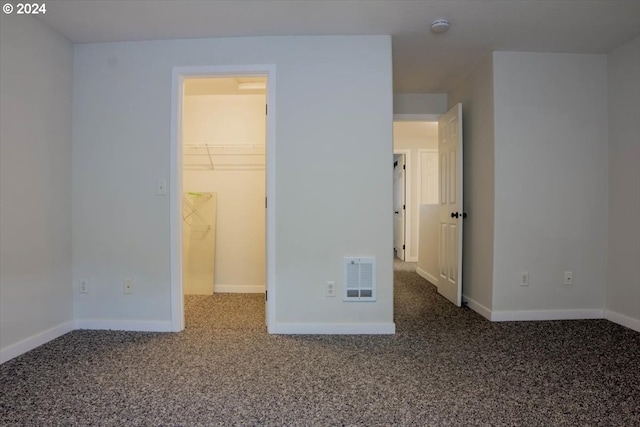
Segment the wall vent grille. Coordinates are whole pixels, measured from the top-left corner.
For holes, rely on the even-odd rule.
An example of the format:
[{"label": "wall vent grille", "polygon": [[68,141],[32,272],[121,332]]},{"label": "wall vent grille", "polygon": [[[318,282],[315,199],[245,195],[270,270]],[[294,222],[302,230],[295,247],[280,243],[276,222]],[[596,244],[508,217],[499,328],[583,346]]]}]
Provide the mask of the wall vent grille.
[{"label": "wall vent grille", "polygon": [[376,301],[376,283],[375,279],[376,275],[375,257],[344,257],[344,290],[343,301]]}]

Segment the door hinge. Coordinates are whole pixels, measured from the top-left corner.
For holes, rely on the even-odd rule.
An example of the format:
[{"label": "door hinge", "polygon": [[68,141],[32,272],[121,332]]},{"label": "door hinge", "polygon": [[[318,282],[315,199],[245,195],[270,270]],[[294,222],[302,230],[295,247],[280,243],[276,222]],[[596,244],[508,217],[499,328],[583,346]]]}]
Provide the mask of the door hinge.
[{"label": "door hinge", "polygon": [[403,243],[402,249],[405,250],[405,246]]},{"label": "door hinge", "polygon": [[406,170],[406,165],[403,165],[403,170]]},{"label": "door hinge", "polygon": [[394,163],[394,168],[398,166],[398,162],[396,160]]},{"label": "door hinge", "polygon": [[406,210],[406,205],[403,205],[403,210]]},{"label": "door hinge", "polygon": [[268,291],[265,291],[265,301],[268,301]]},{"label": "door hinge", "polygon": [[265,196],[265,209],[267,209],[268,205],[268,200]]},{"label": "door hinge", "polygon": [[265,104],[265,115],[268,115],[268,104]]}]

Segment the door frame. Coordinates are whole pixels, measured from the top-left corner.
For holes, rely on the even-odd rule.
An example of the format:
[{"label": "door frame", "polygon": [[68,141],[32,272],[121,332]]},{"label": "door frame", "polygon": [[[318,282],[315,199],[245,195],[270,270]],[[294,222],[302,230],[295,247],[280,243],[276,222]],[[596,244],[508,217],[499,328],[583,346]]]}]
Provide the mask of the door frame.
[{"label": "door frame", "polygon": [[[411,185],[412,178],[411,159],[411,149],[396,149],[394,144],[393,154],[405,154],[406,167],[405,184],[405,200],[406,206],[411,207],[412,200]],[[393,114],[393,122],[437,122],[443,114]],[[412,235],[414,225],[411,220],[411,215],[407,215],[409,209],[405,209],[405,245],[408,249],[405,253],[405,262],[418,262],[419,254],[417,250],[415,256],[410,256],[410,250],[412,239]],[[416,218],[419,218],[419,203],[416,206]],[[418,190],[420,187],[420,182],[418,179]],[[414,226],[418,227],[419,223]],[[419,228],[417,233],[419,236]]]},{"label": "door frame", "polygon": [[266,234],[266,294],[268,298],[265,303],[267,331],[272,334],[276,326],[276,278],[275,274],[276,256],[275,236],[276,226],[276,96],[276,66],[272,64],[256,65],[193,66],[181,67],[173,67],[172,72],[171,102],[170,175],[169,190],[170,200],[169,204],[170,214],[170,268],[171,328],[175,333],[184,330],[184,308],[182,258],[182,114],[184,79],[189,78],[256,76],[267,77],[266,157],[265,161],[266,177]]},{"label": "door frame", "polygon": [[394,114],[393,119],[394,122],[437,122],[442,115],[443,114]]}]

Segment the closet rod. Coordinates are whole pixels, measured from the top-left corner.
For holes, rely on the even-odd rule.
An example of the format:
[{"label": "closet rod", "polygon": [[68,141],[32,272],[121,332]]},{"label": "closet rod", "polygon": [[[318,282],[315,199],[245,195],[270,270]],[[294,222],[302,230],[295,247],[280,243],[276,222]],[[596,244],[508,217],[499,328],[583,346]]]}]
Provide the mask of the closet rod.
[{"label": "closet rod", "polygon": [[218,148],[222,149],[233,148],[264,148],[267,146],[264,144],[249,144],[245,143],[241,144],[237,144],[233,143],[229,144],[214,144],[204,143],[202,144],[184,144],[184,147],[193,148]]},{"label": "closet rod", "polygon": [[265,170],[265,165],[252,164],[236,165],[219,165],[211,167],[211,166],[204,164],[199,165],[184,165],[184,168],[188,170],[205,170],[222,171],[245,170]]},{"label": "closet rod", "polygon": [[263,156],[266,154],[262,153],[211,153],[208,149],[207,152],[189,153],[183,153],[184,156],[214,156],[218,157],[237,156]]}]

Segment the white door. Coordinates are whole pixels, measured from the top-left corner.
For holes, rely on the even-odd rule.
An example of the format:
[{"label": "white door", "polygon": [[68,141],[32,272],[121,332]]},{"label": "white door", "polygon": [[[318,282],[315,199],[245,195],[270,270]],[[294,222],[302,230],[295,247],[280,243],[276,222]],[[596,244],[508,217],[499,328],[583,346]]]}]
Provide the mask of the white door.
[{"label": "white door", "polygon": [[439,158],[437,149],[419,149],[420,161],[420,205],[425,204],[438,204],[439,196],[439,187],[438,183],[439,179],[438,168]]},{"label": "white door", "polygon": [[398,159],[394,163],[394,203],[393,207],[394,211],[394,251],[396,256],[401,260],[405,261],[405,213],[406,209],[405,202],[405,173],[406,169],[405,160],[405,155],[401,154]]},{"label": "white door", "polygon": [[439,182],[440,186],[439,197],[439,265],[438,292],[455,304],[461,307],[462,279],[462,250],[463,228],[463,188],[462,171],[463,161],[462,138],[462,104],[458,104],[439,119],[438,131],[439,147]]}]

